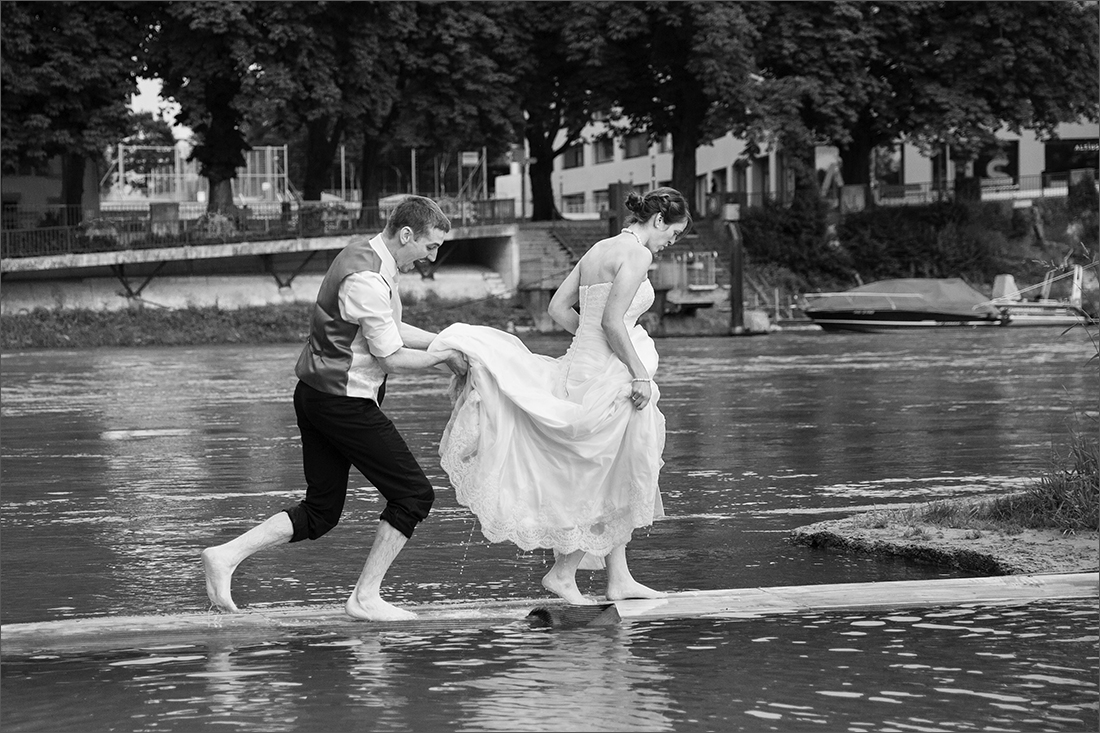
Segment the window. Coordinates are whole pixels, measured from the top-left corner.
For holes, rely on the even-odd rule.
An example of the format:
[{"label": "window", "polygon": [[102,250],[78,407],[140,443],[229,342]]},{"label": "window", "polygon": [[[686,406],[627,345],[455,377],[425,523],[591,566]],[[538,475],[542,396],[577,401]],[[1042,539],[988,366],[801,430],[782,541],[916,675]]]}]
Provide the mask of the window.
[{"label": "window", "polygon": [[609,162],[614,160],[614,141],[611,139],[602,139],[594,142],[594,154],[596,163],[600,163]]},{"label": "window", "polygon": [[569,146],[563,153],[563,168],[568,169],[572,168],[583,167],[584,163],[584,143],[579,141]]},{"label": "window", "polygon": [[609,210],[609,194],[607,190],[594,191],[594,204],[597,211],[602,212]]},{"label": "window", "polygon": [[585,207],[585,193],[573,194],[562,196],[562,213],[584,213]]},{"label": "window", "polygon": [[717,169],[712,171],[711,176],[711,193],[718,193],[726,191],[727,176],[726,169]]},{"label": "window", "polygon": [[643,133],[630,135],[625,138],[623,143],[624,151],[624,158],[629,159],[647,155],[649,146],[648,135]]},{"label": "window", "polygon": [[2,203],[2,213],[0,213],[0,226],[4,229],[14,229],[19,228],[19,206],[20,194],[10,194],[4,193]]},{"label": "window", "polygon": [[1045,143],[1044,148],[1045,173],[1067,173],[1072,170],[1090,168],[1095,170],[1098,166],[1098,152],[1100,152],[1100,142],[1095,138],[1078,138],[1072,139],[1053,140]]}]

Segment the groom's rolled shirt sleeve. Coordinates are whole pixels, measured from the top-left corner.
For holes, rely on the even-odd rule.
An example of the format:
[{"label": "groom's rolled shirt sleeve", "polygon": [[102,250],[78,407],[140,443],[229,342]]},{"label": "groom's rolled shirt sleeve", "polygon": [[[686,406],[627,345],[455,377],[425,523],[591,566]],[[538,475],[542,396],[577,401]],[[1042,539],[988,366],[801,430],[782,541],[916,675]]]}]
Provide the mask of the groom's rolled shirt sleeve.
[{"label": "groom's rolled shirt sleeve", "polygon": [[404,346],[400,333],[399,326],[394,317],[389,285],[381,275],[373,272],[360,272],[351,275],[345,279],[340,288],[340,306],[344,320],[359,322],[362,336],[371,355],[377,357],[388,357]]}]

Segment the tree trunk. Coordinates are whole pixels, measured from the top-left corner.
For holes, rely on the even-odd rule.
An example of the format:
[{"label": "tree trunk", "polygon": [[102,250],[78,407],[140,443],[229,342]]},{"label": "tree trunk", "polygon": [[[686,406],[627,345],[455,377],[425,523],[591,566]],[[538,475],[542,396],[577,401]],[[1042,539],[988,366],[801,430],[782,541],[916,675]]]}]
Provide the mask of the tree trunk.
[{"label": "tree trunk", "polygon": [[693,219],[699,219],[699,213],[696,206],[695,195],[695,186],[697,171],[695,152],[698,145],[698,136],[696,130],[682,129],[673,133],[672,187],[680,191],[688,203]]},{"label": "tree trunk", "polygon": [[234,108],[232,103],[240,89],[239,79],[227,78],[207,85],[205,92],[205,105],[209,115],[204,122],[195,126],[196,137],[199,141],[189,156],[200,163],[200,173],[208,180],[210,197],[207,209],[208,213],[220,213],[236,220],[236,209],[233,202],[232,183],[237,174],[237,169],[246,165],[244,152],[250,149],[240,129],[240,115]]},{"label": "tree trunk", "polygon": [[700,219],[700,214],[696,202],[695,188],[697,175],[696,154],[700,139],[700,132],[708,105],[706,96],[703,92],[701,83],[691,77],[685,77],[676,105],[678,121],[673,137],[672,187],[680,191],[688,203],[693,218]]},{"label": "tree trunk", "polygon": [[839,152],[841,159],[841,173],[844,184],[849,185],[857,184],[862,185],[869,185],[871,181],[871,153],[875,144],[867,125],[860,121],[851,129],[852,140],[846,145],[839,148]]},{"label": "tree trunk", "polygon": [[320,201],[324,190],[338,145],[342,136],[343,124],[341,120],[331,125],[329,117],[307,122],[307,144],[305,172],[303,187],[303,198],[307,201]]},{"label": "tree trunk", "polygon": [[552,179],[554,154],[553,149],[553,137],[546,135],[543,130],[530,125],[526,129],[526,136],[532,159],[529,166],[532,206],[532,221],[549,221],[563,219],[554,202]]},{"label": "tree trunk", "polygon": [[381,189],[382,172],[381,165],[384,143],[368,134],[364,136],[362,151],[360,171],[360,186],[362,193],[362,205],[358,224],[362,227],[371,228],[380,228],[382,224],[378,205]]},{"label": "tree trunk", "polygon": [[75,226],[83,221],[83,207],[84,175],[87,161],[82,153],[67,153],[62,156],[62,180],[61,201],[64,206],[64,225],[69,226]]},{"label": "tree trunk", "polygon": [[235,219],[236,209],[233,201],[232,186],[232,178],[216,179],[207,175],[209,196],[207,212],[212,214],[217,213]]}]

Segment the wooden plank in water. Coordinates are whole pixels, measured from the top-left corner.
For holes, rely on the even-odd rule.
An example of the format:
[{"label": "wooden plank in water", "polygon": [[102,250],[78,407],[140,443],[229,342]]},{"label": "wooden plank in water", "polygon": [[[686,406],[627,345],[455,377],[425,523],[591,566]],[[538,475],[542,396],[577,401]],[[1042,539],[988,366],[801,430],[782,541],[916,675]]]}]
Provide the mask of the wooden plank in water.
[{"label": "wooden plank in water", "polygon": [[[252,609],[239,614],[205,613],[171,615],[103,617],[0,625],[0,653],[67,652],[131,648],[172,643],[200,643],[207,640],[265,640],[290,634],[311,635],[372,633],[387,630],[415,631],[456,629],[523,623],[533,609],[569,608],[562,600],[519,599],[506,601],[434,603],[410,608],[419,618],[401,622],[359,622],[346,617],[342,606]],[[1100,593],[1100,573],[1088,573],[1010,576],[692,591],[673,593],[663,599],[618,601],[614,605],[622,621],[676,618],[735,618],[800,612],[889,609],[996,603],[1024,603],[1039,600],[1086,597],[1097,598]]]},{"label": "wooden plank in water", "polygon": [[779,613],[920,607],[990,603],[1020,603],[1048,599],[1100,596],[1100,573],[1087,573],[1023,575],[929,580],[839,584],[681,592],[659,600],[619,601],[616,605],[623,620],[678,617],[731,618]]}]

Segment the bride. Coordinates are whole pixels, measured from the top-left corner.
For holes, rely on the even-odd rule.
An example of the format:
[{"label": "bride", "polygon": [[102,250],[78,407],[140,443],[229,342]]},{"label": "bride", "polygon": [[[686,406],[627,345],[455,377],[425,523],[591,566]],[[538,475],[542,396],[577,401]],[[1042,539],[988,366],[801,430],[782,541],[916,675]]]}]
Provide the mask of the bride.
[{"label": "bride", "polygon": [[633,580],[624,552],[633,530],[664,516],[658,483],[665,438],[665,420],[657,406],[660,393],[653,379],[659,361],[654,342],[636,320],[653,304],[654,292],[647,275],[655,254],[678,239],[692,223],[685,200],[676,189],[659,188],[645,194],[629,193],[625,205],[631,213],[621,233],[596,243],[585,253],[552,297],[547,313],[574,337],[566,353],[558,359],[530,352],[517,337],[489,327],[456,324],[441,331],[429,350],[456,349],[466,354],[471,368],[465,378],[455,380],[455,406],[440,443],[441,465],[453,483],[458,501],[478,516],[484,536],[491,542],[511,541],[524,550],[554,548],[555,564],[542,580],[543,587],[576,605],[595,602],[581,594],[575,579],[577,567],[607,567],[606,599],[653,598],[664,595]]}]

